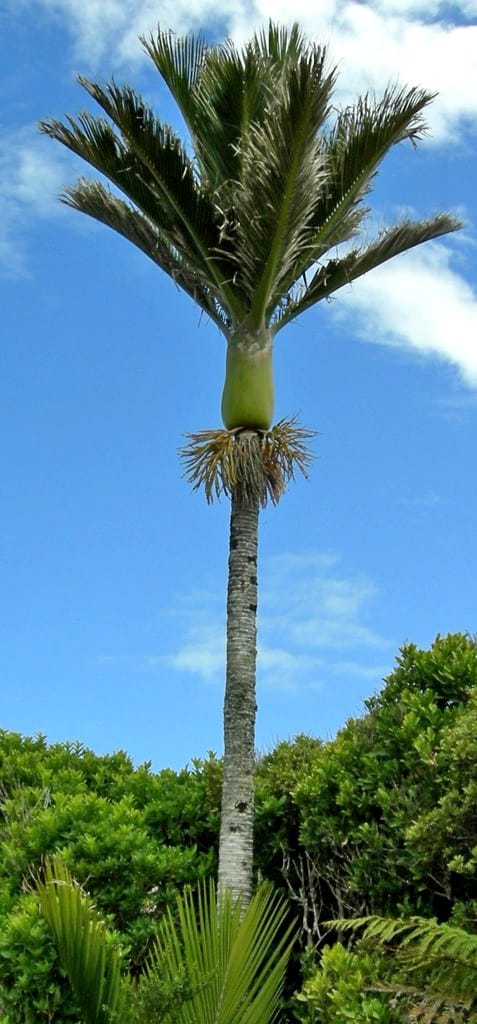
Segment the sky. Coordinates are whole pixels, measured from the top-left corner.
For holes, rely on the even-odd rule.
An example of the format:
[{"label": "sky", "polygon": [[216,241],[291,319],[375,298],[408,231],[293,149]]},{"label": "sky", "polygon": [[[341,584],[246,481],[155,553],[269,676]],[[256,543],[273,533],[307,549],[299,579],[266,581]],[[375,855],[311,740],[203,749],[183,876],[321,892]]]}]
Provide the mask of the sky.
[{"label": "sky", "polygon": [[303,731],[328,739],[380,687],[405,642],[428,648],[438,633],[477,632],[476,507],[477,451],[477,1],[424,0],[294,0],[186,0],[1,0],[0,5],[0,728],[28,735],[45,734],[49,742],[77,740],[99,753],[125,749],[135,762],[179,769],[210,750],[221,753],[225,642],[224,621],[229,506],[227,500],[211,506],[184,481],[178,451],[187,432],[219,427],[225,339],[146,257],[114,233],[58,203],[58,193],[89,168],[38,131],[38,120],[93,108],[74,75],[129,83],[153,105],[160,117],[181,129],[179,118],[137,36],[160,27],[243,42],[271,17],[286,23],[292,13],[310,37],[325,44],[340,73],[335,100],[338,107],[370,89],[380,94],[389,82],[421,86],[440,93],[428,111],[429,135],[417,148],[401,144],[384,161],[373,195],[369,230],[408,215],[425,218],[445,209],[463,218],[465,229],[399,257],[310,311],[276,338],[276,419],[298,413],[302,424],[317,431],[311,474],[291,485],[279,506],[261,513],[257,749],[263,752]]}]

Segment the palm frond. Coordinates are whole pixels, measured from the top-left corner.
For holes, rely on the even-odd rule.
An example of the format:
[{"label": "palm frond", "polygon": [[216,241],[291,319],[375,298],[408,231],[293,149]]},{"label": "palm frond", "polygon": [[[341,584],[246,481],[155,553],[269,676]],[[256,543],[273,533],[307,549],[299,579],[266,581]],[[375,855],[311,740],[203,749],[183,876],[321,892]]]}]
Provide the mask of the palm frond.
[{"label": "palm frond", "polygon": [[199,890],[196,897],[191,893],[185,893],[178,901],[178,921],[170,909],[161,920],[149,967],[149,979],[157,977],[160,985],[173,984],[176,977],[186,978],[187,996],[174,1012],[174,1020],[181,1024],[269,1024],[277,1015],[286,964],[292,946],[294,926],[286,923],[287,910],[283,900],[273,894],[271,887],[264,885],[257,892],[244,913],[240,901],[234,901],[228,892],[217,902],[213,883]]},{"label": "palm frond", "polygon": [[94,219],[110,227],[135,245],[163,270],[212,318],[219,328],[226,330],[228,326],[228,317],[206,281],[202,281],[196,265],[188,263],[179,251],[171,246],[167,233],[161,231],[157,223],[152,221],[102,185],[101,182],[88,179],[81,179],[73,186],[67,187],[61,197],[65,204],[90,216]]},{"label": "palm frond", "polygon": [[216,189],[222,200],[242,177],[242,161],[251,127],[262,121],[270,103],[272,81],[269,70],[255,60],[250,48],[241,55],[230,41],[211,53],[204,67],[197,92],[197,112],[194,136],[199,163],[212,187]]},{"label": "palm frond", "polygon": [[[130,168],[122,166],[119,171],[121,178],[114,183],[121,188],[121,182],[125,175],[130,188],[134,178],[138,179],[143,189],[150,193],[169,221],[170,227],[178,232],[176,242],[181,243],[183,238],[199,259],[216,245],[218,238],[215,211],[210,199],[201,189],[195,173],[193,161],[189,158],[185,146],[169,126],[158,121],[153,112],[129,86],[119,86],[113,81],[104,88],[80,76],[80,83],[90,95],[102,108],[119,130],[126,159],[131,164]],[[89,117],[89,123],[94,125],[96,119]],[[101,160],[101,146],[98,155]]]},{"label": "palm frond", "polygon": [[239,52],[231,40],[211,47],[200,37],[189,36],[177,38],[171,33],[158,30],[157,34],[142,42],[180,107],[190,133],[201,178],[210,190],[220,193],[225,183],[238,181],[240,174],[240,146],[247,133],[249,124],[262,117],[271,93],[270,73],[256,58],[250,46]]},{"label": "palm frond", "polygon": [[406,220],[383,231],[375,241],[361,249],[352,250],[341,258],[331,259],[318,267],[309,283],[294,292],[290,292],[277,313],[277,330],[281,328],[316,303],[357,279],[376,267],[426,241],[434,239],[444,234],[458,230],[462,226],[459,220],[447,214],[439,214],[434,218],[424,221],[414,221]]},{"label": "palm frond", "polygon": [[129,980],[121,976],[121,959],[115,947],[109,942],[106,927],[100,919],[91,901],[71,877],[64,863],[58,857],[45,862],[43,881],[37,883],[35,891],[40,907],[60,956],[61,963],[68,977],[81,1012],[83,1024],[120,1024],[127,1005],[129,990]]},{"label": "palm frond", "polygon": [[317,133],[327,115],[334,74],[325,72],[325,54],[317,49],[286,70],[266,122],[252,127],[247,148],[243,155],[242,178],[236,189],[237,242],[236,259],[250,292],[253,322],[258,324],[268,315],[276,303],[276,296],[282,292],[282,284],[302,252],[307,249],[312,237],[311,224],[316,196],[326,176],[326,166],[320,154]]},{"label": "palm frond", "polygon": [[298,470],[306,478],[313,457],[306,443],[316,434],[312,430],[301,427],[294,418],[281,420],[268,431],[238,429],[203,431],[188,435],[189,443],[181,449],[180,454],[185,466],[184,475],[195,491],[204,486],[207,502],[211,503],[223,494],[229,497],[238,486],[244,495],[259,500],[264,508],[269,498],[276,505]]},{"label": "palm frond", "polygon": [[239,317],[243,313],[229,284],[235,269],[228,260],[227,253],[220,254],[220,212],[209,195],[201,187],[185,148],[174,131],[168,126],[160,123],[138,95],[127,86],[120,88],[114,82],[104,87],[80,77],[80,83],[102,108],[119,130],[119,135],[108,120],[84,112],[76,119],[68,117],[65,124],[56,120],[41,122],[41,130],[61,142],[107,177],[109,181],[128,197],[141,212],[164,233],[186,261],[195,263],[197,276],[213,290],[221,294],[229,319],[233,320],[235,311]]},{"label": "palm frond", "polygon": [[188,127],[201,171],[210,188],[220,190],[226,183],[240,180],[240,153],[246,142],[250,125],[264,123],[268,118],[270,103],[275,94],[275,87],[288,63],[309,50],[302,32],[296,24],[289,30],[270,21],[268,27],[255,34],[242,50],[238,50],[231,39],[210,47],[200,36],[176,37],[171,31],[158,31],[147,39],[141,38],[142,43],[178,104]]},{"label": "palm frond", "polygon": [[[433,100],[435,94],[417,88],[405,89],[390,86],[379,101],[367,94],[359,99],[354,106],[345,108],[338,116],[332,130],[322,141],[329,171],[326,187],[317,198],[315,213],[316,236],[314,242],[322,246],[322,253],[342,240],[341,224],[366,195],[382,160],[392,146],[408,138],[414,143],[426,133],[426,124],[421,112]],[[319,248],[315,248],[316,258],[320,257]]]},{"label": "palm frond", "polygon": [[146,52],[152,60],[177,104],[191,135],[194,135],[194,128],[196,112],[195,90],[199,77],[211,49],[201,34],[195,35],[191,33],[184,37],[178,37],[171,31],[162,31],[159,25],[156,33],[151,33],[149,37],[140,36],[140,40]]},{"label": "palm frond", "polygon": [[250,45],[259,60],[270,61],[279,69],[283,69],[291,61],[295,61],[310,50],[310,46],[297,22],[293,23],[290,27],[276,23],[269,19],[268,26],[259,30],[253,38]]},{"label": "palm frond", "polygon": [[367,94],[359,99],[354,106],[346,108],[338,115],[334,126],[329,133],[323,133],[320,139],[321,154],[326,171],[321,188],[316,191],[313,218],[313,227],[307,248],[303,247],[288,279],[282,282],[282,296],[292,288],[301,275],[305,273],[330,250],[356,236],[368,210],[363,201],[371,188],[381,162],[392,146],[408,138],[414,143],[427,132],[422,110],[434,99],[434,94],[424,90],[389,87],[379,101]]},{"label": "palm frond", "polygon": [[[185,211],[191,211],[195,220],[199,221],[197,209],[203,199],[196,185],[192,163],[177,135],[166,125],[154,124],[152,113],[146,110],[139,98],[128,88],[121,104],[128,109],[129,134],[145,135],[141,139],[141,156],[136,153],[126,137],[117,133],[109,121],[85,111],[76,118],[68,117],[65,124],[56,120],[41,123],[41,130],[66,146],[100,172],[139,207],[153,221],[157,220],[161,226],[173,225],[176,232],[184,231]],[[111,115],[112,105],[106,101],[106,93],[98,87],[82,78],[81,83],[96,100],[103,96],[103,105]],[[203,232],[208,228],[211,233],[212,210],[200,210]],[[114,87],[119,102],[118,89]],[[127,120],[123,110],[123,121]]]},{"label": "palm frond", "polygon": [[325,73],[325,52],[316,46],[308,46],[296,24],[290,31],[270,23],[268,29],[258,34],[239,52],[230,40],[211,48],[200,44],[197,50],[191,39],[181,40],[160,32],[145,45],[186,116],[201,177],[213,194],[222,216],[220,243],[217,257],[227,257],[234,266],[233,286],[243,302],[257,291],[257,283],[267,263],[267,277],[262,287],[266,292],[279,264],[284,275],[303,248],[307,216],[323,172],[323,160],[309,159],[317,149],[316,136],[326,117],[335,72]]}]

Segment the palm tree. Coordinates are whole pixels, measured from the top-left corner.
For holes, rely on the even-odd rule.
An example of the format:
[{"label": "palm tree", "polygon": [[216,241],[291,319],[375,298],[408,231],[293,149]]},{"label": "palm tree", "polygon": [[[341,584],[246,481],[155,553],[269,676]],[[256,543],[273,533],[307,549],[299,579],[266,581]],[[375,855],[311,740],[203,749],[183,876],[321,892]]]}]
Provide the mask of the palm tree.
[{"label": "palm tree", "polygon": [[215,323],[226,339],[226,371],[222,402],[223,431],[193,435],[185,453],[189,477],[196,486],[204,483],[208,499],[222,491],[231,497],[230,549],[227,606],[227,660],[224,711],[224,774],[219,861],[219,888],[251,897],[256,653],[257,545],[259,509],[270,496],[276,503],[296,468],[306,470],[308,456],[304,441],[309,434],[289,420],[272,427],[274,401],[272,358],[274,336],[301,313],[393,256],[461,226],[446,213],[422,221],[403,220],[364,244],[358,237],[367,211],[365,200],[383,158],[394,145],[407,139],[415,144],[425,133],[424,111],[435,95],[421,89],[389,87],[379,99],[367,94],[338,113],[331,104],[337,72],[328,66],[325,49],[306,41],[297,24],[288,30],[271,23],[239,51],[231,41],[211,46],[200,36],[178,37],[160,30],[142,43],[179,107],[190,135],[187,146],[128,85],[100,85],[80,77],[79,82],[104,113],[99,117],[85,111],[75,118],[42,122],[41,129],[84,159],[113,185],[113,191],[99,180],[81,179],[61,196],[66,204],[106,224],[140,248],[186,292]]},{"label": "palm tree", "polygon": [[189,890],[178,896],[175,911],[170,907],[160,922],[145,972],[136,983],[126,972],[114,940],[89,897],[72,878],[62,859],[55,857],[45,862],[42,879],[35,884],[34,891],[72,989],[83,1024],[157,1024],[160,1020],[164,1024],[269,1024],[276,1018],[287,964],[294,939],[294,924],[289,922],[285,901],[267,884],[261,885],[243,914],[241,899],[235,901],[229,891],[217,902],[213,883],[200,889],[196,900]]}]

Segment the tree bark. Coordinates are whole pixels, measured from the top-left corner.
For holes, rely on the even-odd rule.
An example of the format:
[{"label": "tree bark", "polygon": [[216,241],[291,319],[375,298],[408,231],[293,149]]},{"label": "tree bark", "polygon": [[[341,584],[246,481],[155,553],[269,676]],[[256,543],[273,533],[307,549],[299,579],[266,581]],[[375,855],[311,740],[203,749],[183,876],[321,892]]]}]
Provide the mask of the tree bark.
[{"label": "tree bark", "polygon": [[252,497],[239,483],[232,493],[231,507],[228,589],[227,596],[227,637],[226,682],[224,705],[224,768],[219,855],[218,894],[230,890],[234,899],[241,895],[244,907],[248,905],[252,892],[255,739],[256,697],[256,647],[257,569],[259,497]]}]

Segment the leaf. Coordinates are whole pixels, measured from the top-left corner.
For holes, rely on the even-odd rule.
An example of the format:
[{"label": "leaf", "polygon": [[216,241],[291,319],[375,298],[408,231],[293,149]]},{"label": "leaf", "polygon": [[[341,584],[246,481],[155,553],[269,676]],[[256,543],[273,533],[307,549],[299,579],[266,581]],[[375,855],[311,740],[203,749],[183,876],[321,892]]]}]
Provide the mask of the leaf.
[{"label": "leaf", "polygon": [[470,934],[462,929],[448,924],[422,918],[396,919],[370,916],[351,920],[334,921],[333,925],[345,931],[359,932],[363,940],[375,942],[383,948],[390,947],[396,957],[396,964],[411,978],[417,971],[422,982],[416,992],[427,1003],[439,998],[447,1005],[475,1006],[475,994],[477,990],[477,935]]},{"label": "leaf", "polygon": [[44,880],[36,884],[36,893],[42,914],[48,925],[82,1014],[83,1024],[110,1024],[113,1019],[119,1023],[126,1006],[129,984],[128,979],[121,976],[121,959],[116,949],[108,940],[107,930],[87,896],[72,879],[64,863],[58,857],[45,861]]},{"label": "leaf", "polygon": [[352,250],[341,258],[331,259],[326,263],[318,266],[310,282],[284,302],[278,320],[280,328],[322,299],[328,297],[341,288],[391,259],[425,242],[449,232],[458,231],[462,224],[455,218],[446,214],[441,214],[427,221],[404,221],[393,227],[387,229],[373,242],[361,249]]},{"label": "leaf", "polygon": [[178,922],[170,909],[160,923],[149,969],[150,976],[158,975],[164,984],[173,984],[175,978],[186,976],[188,983],[189,997],[178,1007],[175,1020],[183,1024],[266,1024],[274,1019],[278,1011],[286,964],[293,944],[294,924],[286,924],[287,910],[284,901],[275,895],[269,885],[261,886],[244,913],[240,901],[234,902],[228,892],[217,904],[215,889],[212,883],[208,887],[202,886],[195,897],[190,891],[178,899]]},{"label": "leaf", "polygon": [[158,28],[157,35],[141,40],[184,116],[190,137],[186,145],[129,86],[101,85],[80,77],[79,81],[107,117],[84,113],[63,123],[53,120],[40,123],[42,130],[87,161],[133,204],[132,210],[95,184],[83,182],[67,190],[63,198],[70,205],[114,228],[140,248],[202,307],[227,336],[242,327],[245,339],[264,327],[278,330],[305,310],[398,253],[461,226],[454,218],[441,215],[423,223],[406,221],[342,255],[335,248],[357,237],[367,211],[364,202],[383,158],[396,143],[409,139],[413,144],[426,133],[423,112],[435,95],[422,89],[390,86],[380,99],[368,94],[332,117],[332,97],[336,71],[327,68],[325,50],[307,41],[296,24],[288,29],[271,22],[239,50],[231,40],[210,46],[201,35],[179,38]]},{"label": "leaf", "polygon": [[35,893],[81,1010],[83,1024],[120,1024],[130,1020],[135,1006],[140,1011],[142,992],[156,982],[169,999],[174,996],[174,1021],[183,1024],[270,1024],[277,1014],[287,961],[294,941],[295,925],[287,921],[288,909],[284,900],[267,884],[261,886],[244,912],[240,901],[234,902],[229,892],[218,902],[213,883],[201,885],[196,896],[188,889],[177,900],[176,914],[169,908],[160,922],[145,977],[136,993],[129,977],[121,977],[121,959],[89,898],[72,879],[66,867],[58,857],[45,862],[44,880],[36,884]]}]

